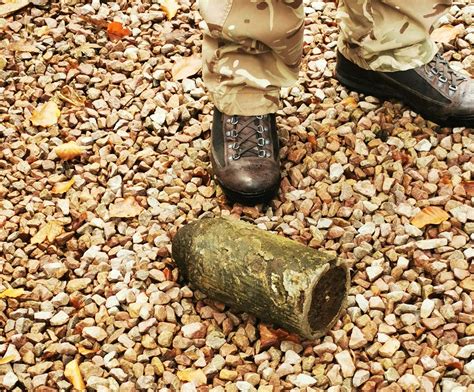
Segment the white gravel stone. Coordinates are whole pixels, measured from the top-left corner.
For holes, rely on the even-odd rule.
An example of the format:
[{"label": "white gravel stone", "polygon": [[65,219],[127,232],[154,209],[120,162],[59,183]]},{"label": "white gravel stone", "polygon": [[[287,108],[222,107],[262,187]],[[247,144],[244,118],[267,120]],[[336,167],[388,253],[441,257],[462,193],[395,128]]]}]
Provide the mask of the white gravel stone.
[{"label": "white gravel stone", "polygon": [[343,166],[339,163],[332,163],[330,167],[329,174],[330,180],[333,182],[337,182],[342,176],[344,172],[344,170]]},{"label": "white gravel stone", "polygon": [[431,314],[435,307],[435,302],[432,300],[428,298],[427,298],[422,302],[420,310],[420,317],[422,318],[426,318],[430,317]]},{"label": "white gravel stone", "polygon": [[433,239],[421,240],[416,242],[416,246],[420,249],[426,250],[439,248],[440,247],[445,246],[448,244],[448,240],[445,238],[437,238]]},{"label": "white gravel stone", "polygon": [[333,224],[332,219],[326,218],[320,218],[317,224],[317,228],[320,229],[326,229],[332,226],[332,222]]},{"label": "white gravel stone", "polygon": [[12,389],[18,381],[18,378],[13,371],[10,371],[3,375],[3,377],[2,381],[0,385],[4,387],[8,390]]},{"label": "white gravel stone", "polygon": [[102,341],[107,337],[107,333],[106,332],[103,328],[95,326],[90,326],[92,327],[84,327],[82,331],[82,333],[85,337],[93,339],[98,341]]},{"label": "white gravel stone", "polygon": [[420,383],[417,377],[412,374],[407,373],[400,377],[397,382],[400,387],[405,391],[417,390],[420,386]]},{"label": "white gravel stone", "polygon": [[316,384],[317,380],[313,377],[305,374],[298,374],[293,382],[294,385],[300,388],[304,388],[309,387],[315,384]]},{"label": "white gravel stone", "polygon": [[66,324],[69,320],[69,318],[68,314],[61,310],[50,319],[50,324],[53,326],[58,326]]},{"label": "white gravel stone", "polygon": [[370,266],[366,268],[366,272],[369,279],[372,283],[374,281],[382,275],[383,271],[383,267],[376,265],[372,266]]},{"label": "white gravel stone", "polygon": [[383,346],[379,349],[379,354],[384,357],[389,358],[391,358],[400,347],[400,343],[397,339],[393,338],[391,338],[386,342],[385,342]]},{"label": "white gravel stone", "polygon": [[355,366],[349,351],[345,350],[335,355],[336,360],[341,367],[341,371],[343,376],[346,377],[352,377],[354,374],[355,370]]},{"label": "white gravel stone", "polygon": [[422,152],[430,151],[430,150],[432,147],[432,145],[430,141],[426,139],[422,139],[414,146],[415,150]]},{"label": "white gravel stone", "polygon": [[365,383],[370,377],[370,372],[366,370],[362,369],[360,369],[356,371],[353,377],[353,384],[355,388],[359,387]]},{"label": "white gravel stone", "polygon": [[354,190],[359,193],[365,196],[370,197],[375,196],[376,192],[376,188],[374,186],[370,181],[366,180],[362,181],[358,181],[354,186]]}]

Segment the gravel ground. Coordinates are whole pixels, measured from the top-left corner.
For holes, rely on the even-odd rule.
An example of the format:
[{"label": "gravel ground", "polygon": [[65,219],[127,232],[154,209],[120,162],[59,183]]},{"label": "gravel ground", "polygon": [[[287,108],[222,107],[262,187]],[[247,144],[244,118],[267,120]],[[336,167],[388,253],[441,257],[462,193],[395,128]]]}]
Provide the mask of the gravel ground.
[{"label": "gravel ground", "polygon": [[[466,128],[439,128],[396,102],[385,102],[346,91],[333,77],[337,33],[334,2],[306,2],[307,25],[304,67],[298,85],[283,91],[284,105],[279,118],[284,176],[278,197],[268,206],[229,206],[210,174],[208,151],[211,106],[200,75],[177,82],[172,80],[170,70],[177,59],[200,52],[200,18],[194,2],[183,0],[177,15],[169,21],[158,3],[32,0],[34,4],[0,20],[0,298],[0,363],[0,390],[47,392],[72,390],[71,379],[64,376],[65,365],[76,359],[88,391],[417,391],[474,391],[474,278],[474,210],[473,206],[474,134]],[[282,341],[272,347],[263,347],[255,317],[234,312],[181,284],[170,256],[170,240],[180,226],[200,216],[224,215],[242,219],[310,246],[336,253],[351,265],[352,281],[347,310],[326,337],[312,342]],[[474,9],[469,0],[460,0],[440,23],[457,26],[457,37],[443,45],[446,57],[458,68],[474,74]],[[57,125],[42,127],[32,125],[32,113],[55,96],[61,112]],[[436,206],[448,213],[443,222],[416,228],[410,220],[426,206]],[[112,42],[101,23],[91,21],[91,17],[105,22],[118,21],[131,30],[131,35]],[[86,151],[71,160],[60,159],[55,147],[74,140]],[[68,192],[53,187],[72,179]],[[86,98],[85,107],[81,98],[71,99],[73,91]]]}]

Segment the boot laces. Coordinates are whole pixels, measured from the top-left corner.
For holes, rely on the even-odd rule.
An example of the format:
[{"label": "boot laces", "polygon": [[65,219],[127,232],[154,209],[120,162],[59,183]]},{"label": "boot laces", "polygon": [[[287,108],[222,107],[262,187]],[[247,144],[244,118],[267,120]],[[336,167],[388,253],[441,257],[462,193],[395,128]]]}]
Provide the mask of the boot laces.
[{"label": "boot laces", "polygon": [[438,77],[439,82],[444,84],[449,82],[449,90],[455,92],[458,88],[461,83],[467,80],[467,78],[453,70],[450,66],[447,60],[442,57],[438,52],[433,59],[428,65],[430,72],[434,75]]},{"label": "boot laces", "polygon": [[234,150],[234,152],[231,159],[237,160],[243,157],[252,156],[263,158],[271,156],[271,153],[267,150],[264,147],[270,144],[270,140],[268,137],[269,128],[266,126],[264,121],[266,116],[262,115],[256,116],[238,116],[234,115],[226,121],[233,126],[231,130],[226,132],[226,136],[233,142],[228,146]]}]

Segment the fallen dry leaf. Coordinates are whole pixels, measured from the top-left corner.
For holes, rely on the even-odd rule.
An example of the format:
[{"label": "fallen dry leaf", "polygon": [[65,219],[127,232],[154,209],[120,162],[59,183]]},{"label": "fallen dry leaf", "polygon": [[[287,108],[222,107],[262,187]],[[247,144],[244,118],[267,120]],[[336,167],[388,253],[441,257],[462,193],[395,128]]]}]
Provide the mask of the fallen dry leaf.
[{"label": "fallen dry leaf", "polygon": [[7,62],[5,58],[2,56],[0,56],[0,70],[3,70],[6,66]]},{"label": "fallen dry leaf", "polygon": [[26,52],[35,53],[39,52],[39,50],[35,45],[24,40],[19,40],[21,41],[15,41],[9,44],[7,47],[8,50],[16,52]]},{"label": "fallen dry leaf", "polygon": [[463,181],[462,184],[467,196],[470,197],[474,197],[474,181]]},{"label": "fallen dry leaf", "polygon": [[179,10],[179,6],[176,0],[162,0],[160,4],[160,8],[164,11],[168,19],[169,20],[170,20],[176,15],[178,10]]},{"label": "fallen dry leaf", "polygon": [[449,43],[456,38],[457,38],[458,35],[462,33],[462,28],[461,28],[457,26],[448,25],[444,25],[438,28],[437,28],[431,33],[431,37],[434,41],[442,43]]},{"label": "fallen dry leaf", "polygon": [[76,390],[83,391],[87,390],[81,374],[79,367],[79,365],[76,359],[74,359],[67,364],[64,371],[64,375]]},{"label": "fallen dry leaf", "polygon": [[58,146],[54,149],[54,150],[56,154],[60,159],[67,160],[71,160],[81,155],[85,152],[85,148],[83,146],[79,146],[76,142],[69,142]]},{"label": "fallen dry leaf", "polygon": [[117,202],[110,207],[110,217],[115,218],[128,218],[138,216],[143,209],[132,195],[128,197]]},{"label": "fallen dry leaf", "polygon": [[72,186],[75,182],[74,178],[71,179],[71,180],[64,182],[62,182],[56,183],[53,187],[51,192],[54,194],[59,194],[66,193]]},{"label": "fallen dry leaf", "polygon": [[173,80],[176,81],[186,78],[195,74],[201,69],[202,65],[202,61],[200,57],[195,55],[188,57],[184,57],[175,62],[173,66],[171,71]]},{"label": "fallen dry leaf", "polygon": [[427,225],[432,224],[439,224],[447,220],[449,216],[447,212],[440,208],[435,206],[429,206],[420,211],[417,215],[412,218],[411,224],[420,229]]},{"label": "fallen dry leaf", "polygon": [[0,293],[0,299],[8,297],[11,298],[16,298],[24,294],[24,289],[22,288],[17,289],[11,288],[9,288],[1,292]]},{"label": "fallen dry leaf", "polygon": [[57,221],[50,221],[43,226],[31,239],[31,244],[36,244],[43,243],[47,239],[51,244],[63,231],[63,227],[61,223]]},{"label": "fallen dry leaf", "polygon": [[6,364],[14,360],[15,358],[15,356],[11,355],[5,357],[0,359],[0,365]]},{"label": "fallen dry leaf", "polygon": [[85,356],[87,355],[94,354],[99,350],[95,349],[89,349],[81,345],[78,346],[78,351],[81,355]]},{"label": "fallen dry leaf", "polygon": [[82,96],[75,90],[72,87],[68,86],[64,86],[61,90],[61,91],[56,93],[57,97],[62,100],[67,102],[75,106],[77,106],[81,107],[85,106],[86,98]]},{"label": "fallen dry leaf", "polygon": [[118,40],[123,38],[132,34],[131,30],[128,29],[123,27],[123,25],[119,22],[110,22],[107,27],[107,32],[109,39],[114,40]]},{"label": "fallen dry leaf", "polygon": [[0,16],[2,17],[10,14],[13,13],[30,4],[30,0],[16,0],[14,1],[4,2],[4,4],[0,4]]},{"label": "fallen dry leaf", "polygon": [[298,336],[290,333],[280,328],[276,329],[276,330],[269,327],[264,324],[259,324],[259,330],[261,346],[262,349],[267,348],[280,343],[285,340],[291,341],[297,343],[301,342]]},{"label": "fallen dry leaf", "polygon": [[195,386],[199,386],[203,385],[207,383],[207,378],[202,369],[194,369],[191,368],[183,370],[178,370],[176,374],[180,381],[188,382],[192,382]]},{"label": "fallen dry leaf", "polygon": [[46,127],[51,126],[57,124],[59,118],[61,113],[55,101],[51,100],[46,103],[41,105],[35,110],[33,112],[31,118],[32,125]]}]

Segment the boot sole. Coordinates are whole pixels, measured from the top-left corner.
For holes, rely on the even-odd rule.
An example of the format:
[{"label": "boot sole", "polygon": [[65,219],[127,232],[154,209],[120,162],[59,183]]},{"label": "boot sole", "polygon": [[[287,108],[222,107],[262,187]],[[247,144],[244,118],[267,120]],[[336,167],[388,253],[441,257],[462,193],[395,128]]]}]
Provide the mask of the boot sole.
[{"label": "boot sole", "polygon": [[[354,91],[365,94],[385,99],[396,98],[406,103],[403,96],[396,90],[386,84],[376,87],[375,88],[374,83],[364,83],[364,81],[353,79],[336,71],[336,77],[339,82]],[[437,116],[436,114],[430,111],[413,107],[407,104],[409,106],[415,111],[421,114],[425,118],[442,126],[455,127],[461,127],[474,128],[474,116],[462,116],[442,118]]]},{"label": "boot sole", "polygon": [[269,189],[257,194],[247,194],[239,192],[234,191],[226,187],[215,177],[214,177],[219,186],[220,186],[230,202],[235,203],[235,202],[246,205],[252,206],[257,204],[266,203],[270,201],[276,194],[279,188],[279,185]]}]

